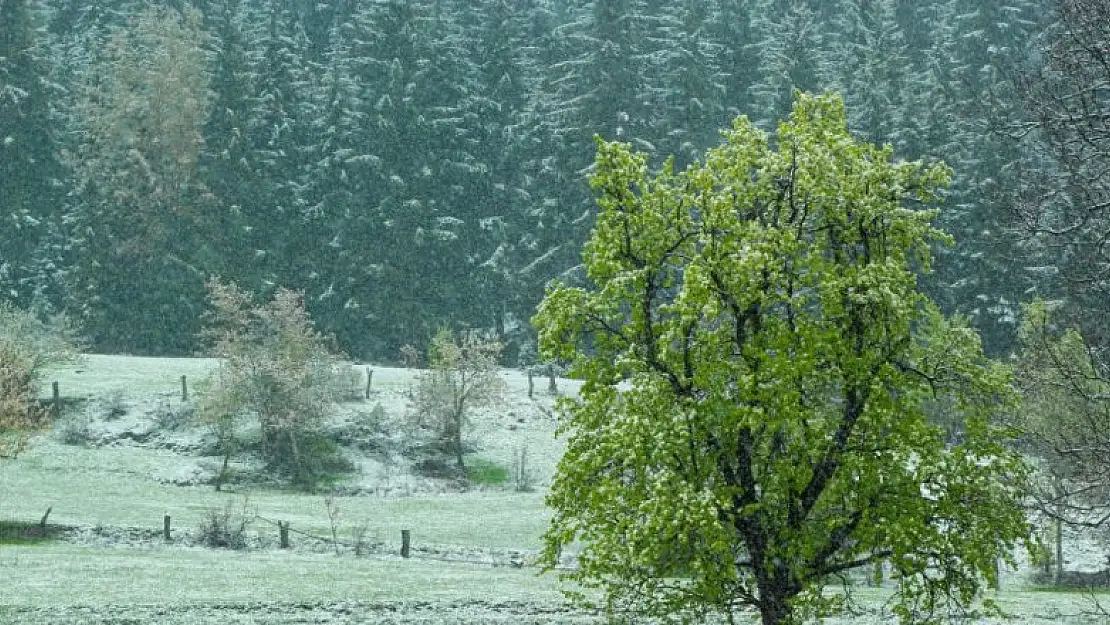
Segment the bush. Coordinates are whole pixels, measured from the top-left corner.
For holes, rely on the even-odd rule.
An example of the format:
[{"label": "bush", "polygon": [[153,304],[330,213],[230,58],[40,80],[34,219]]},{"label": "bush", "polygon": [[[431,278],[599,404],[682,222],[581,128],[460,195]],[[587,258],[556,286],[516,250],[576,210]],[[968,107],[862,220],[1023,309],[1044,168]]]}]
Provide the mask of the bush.
[{"label": "bush", "polygon": [[199,542],[207,547],[237,550],[247,549],[248,545],[246,532],[256,515],[254,510],[249,505],[249,500],[244,496],[237,510],[234,501],[228,501],[222,510],[210,509],[206,514],[199,529]]},{"label": "bush", "polygon": [[413,463],[413,470],[418,474],[427,477],[442,479],[457,479],[463,476],[456,465],[448,459],[439,455],[422,457]]},{"label": "bush", "polygon": [[365,385],[362,372],[354,368],[339,364],[335,366],[334,376],[332,380],[332,394],[336,401],[347,402],[360,401],[364,399],[365,391]]},{"label": "bush", "polygon": [[92,418],[89,407],[84,410],[69,412],[59,419],[54,431],[58,440],[66,445],[87,446],[94,440],[91,428]]},{"label": "bush", "polygon": [[465,474],[464,453],[464,430],[468,422],[468,412],[475,407],[491,403],[502,395],[504,384],[497,371],[497,359],[503,347],[499,342],[482,338],[474,331],[464,333],[458,342],[450,329],[440,329],[429,347],[429,369],[420,376],[416,392],[416,409],[422,425],[430,425],[437,434],[436,446],[454,459],[458,472]]},{"label": "bush", "polygon": [[128,410],[124,390],[118,388],[113,390],[103,399],[104,411],[103,419],[106,421],[115,420],[127,414]]},{"label": "bush", "polygon": [[30,313],[13,308],[6,304],[0,304],[0,457],[13,457],[27,444],[29,433],[48,426],[50,414],[37,400],[39,379],[46,366],[77,361],[79,357],[76,333],[64,317],[56,316],[45,323]]},{"label": "bush", "polygon": [[158,428],[167,431],[173,431],[181,429],[185,427],[195,419],[196,410],[191,404],[182,404],[175,407],[171,406],[169,402],[165,400],[161,400],[151,416]]},{"label": "bush", "polygon": [[331,434],[333,439],[341,445],[358,449],[365,452],[374,451],[383,451],[387,444],[389,434],[385,427],[386,412],[379,402],[369,413],[361,411],[351,418],[351,420],[337,427]]},{"label": "bush", "polygon": [[[355,470],[354,464],[344,456],[337,442],[329,437],[318,434],[312,434],[299,437],[283,437],[277,440],[267,468],[270,472],[286,479],[295,486],[307,491],[311,491],[322,485],[332,485],[341,475]],[[286,446],[295,442],[300,447],[295,450]]]}]

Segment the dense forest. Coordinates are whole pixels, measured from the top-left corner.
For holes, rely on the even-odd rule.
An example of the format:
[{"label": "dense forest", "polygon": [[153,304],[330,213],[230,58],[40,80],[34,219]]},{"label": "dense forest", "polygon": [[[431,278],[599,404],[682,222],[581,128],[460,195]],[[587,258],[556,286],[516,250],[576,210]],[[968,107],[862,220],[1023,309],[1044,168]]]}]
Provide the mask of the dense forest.
[{"label": "dense forest", "polygon": [[585,179],[595,154],[594,134],[652,152],[655,166],[672,153],[680,167],[718,141],[719,131],[742,113],[766,131],[789,111],[793,89],[842,92],[856,136],[891,145],[901,158],[944,159],[955,171],[939,223],[957,242],[942,250],[925,287],[947,311],[968,314],[994,355],[1014,349],[1017,309],[1050,273],[1009,229],[1026,154],[999,129],[1017,117],[1020,70],[1040,63],[1034,52],[1053,3],[1034,0],[339,0],[168,0],[163,4],[122,0],[0,0],[0,297],[42,312],[63,311],[80,321],[95,351],[158,355],[192,355],[206,302],[205,279],[214,274],[266,298],[281,286],[302,291],[315,322],[352,357],[395,360],[402,345],[424,346],[439,326],[493,329],[508,341],[507,361],[530,358],[528,320],[551,279],[576,280],[581,245],[593,225],[595,206]]}]

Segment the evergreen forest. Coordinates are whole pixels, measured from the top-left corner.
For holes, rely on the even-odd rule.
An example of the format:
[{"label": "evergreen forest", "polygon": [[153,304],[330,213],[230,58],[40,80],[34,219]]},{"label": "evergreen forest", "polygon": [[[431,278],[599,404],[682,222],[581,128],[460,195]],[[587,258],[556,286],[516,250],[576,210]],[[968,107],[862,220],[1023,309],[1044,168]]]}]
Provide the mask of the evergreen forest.
[{"label": "evergreen forest", "polygon": [[580,252],[598,211],[586,180],[596,152],[595,134],[653,154],[656,168],[672,153],[681,168],[714,144],[736,116],[745,115],[766,132],[789,112],[794,90],[843,93],[853,132],[863,140],[890,144],[901,159],[944,160],[955,172],[938,223],[956,242],[936,250],[935,270],[921,280],[946,313],[964,313],[981,332],[989,354],[1008,354],[1016,347],[1019,302],[1052,294],[1048,254],[1012,231],[1024,166],[1040,157],[1003,129],[1023,115],[1019,75],[1041,62],[1036,52],[1055,3],[1044,0],[170,0],[0,0],[0,299],[45,314],[63,312],[80,322],[94,352],[190,356],[197,352],[209,276],[236,283],[265,302],[281,287],[301,291],[312,319],[352,358],[397,361],[402,346],[425,346],[440,327],[489,329],[506,341],[505,361],[524,364],[535,356],[529,320],[551,280],[580,281]]}]

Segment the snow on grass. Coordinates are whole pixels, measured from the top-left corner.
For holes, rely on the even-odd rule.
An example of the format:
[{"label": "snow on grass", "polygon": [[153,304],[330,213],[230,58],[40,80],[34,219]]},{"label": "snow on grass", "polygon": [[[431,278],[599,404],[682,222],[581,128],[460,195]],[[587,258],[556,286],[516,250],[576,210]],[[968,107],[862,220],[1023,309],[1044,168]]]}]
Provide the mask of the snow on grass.
[{"label": "snow on grass", "polygon": [[[47,507],[54,507],[49,521],[60,524],[120,526],[160,528],[164,514],[170,514],[175,528],[193,531],[210,510],[222,510],[230,501],[238,510],[242,494],[226,492],[218,493],[209,487],[179,487],[161,484],[152,477],[179,458],[169,451],[129,447],[81,448],[42,441],[23,456],[0,465],[0,518],[31,521],[40,518]],[[539,493],[473,492],[428,496],[384,498],[362,496],[338,498],[341,531],[366,520],[371,535],[377,535],[388,544],[398,540],[402,529],[412,530],[414,544],[460,545],[501,549],[538,549],[549,516]],[[250,507],[267,519],[289,521],[296,530],[324,535],[330,527],[323,496],[293,492],[262,490],[247,493]]]},{"label": "snow on grass", "polygon": [[[536,577],[536,571],[421,560],[341,557],[298,551],[227,552],[162,545],[156,540],[141,547],[92,547],[62,543],[0,547],[0,574],[20,580],[17,587],[0,583],[0,604],[17,610],[86,605],[207,605],[270,602],[287,606],[299,602],[358,601],[430,602],[447,607],[444,614],[418,622],[503,622],[454,611],[459,603],[511,601],[561,605],[554,576]],[[541,491],[564,448],[554,437],[546,378],[535,378],[536,398],[527,398],[527,375],[517,371],[502,371],[507,389],[501,402],[474,411],[471,438],[479,456],[509,467],[524,446],[541,492],[522,494],[506,490],[397,497],[360,496],[339,498],[339,534],[342,541],[356,525],[367,523],[367,539],[382,542],[395,553],[402,529],[412,530],[413,547],[467,547],[479,550],[536,550],[549,517]],[[171,514],[175,534],[194,531],[207,514],[231,502],[238,511],[241,494],[214,492],[210,487],[166,485],[159,477],[196,467],[198,459],[162,449],[132,445],[92,448],[64,446],[46,435],[20,458],[0,463],[0,519],[34,522],[51,506],[51,523],[137,527],[160,530],[163,514]],[[143,410],[180,392],[180,375],[188,375],[191,387],[218,364],[215,359],[161,358],[91,355],[83,364],[51,370],[43,377],[45,397],[53,380],[58,380],[63,397],[106,397],[118,391],[133,409],[124,419],[142,419]],[[1024,573],[1005,574],[1003,591],[991,596],[1020,623],[1034,625],[1065,622],[1110,623],[1110,619],[1082,619],[1078,616],[1088,604],[1082,595],[1027,591]],[[329,524],[323,496],[259,489],[249,493],[250,506],[262,517],[290,522],[293,530],[328,536]],[[396,421],[409,409],[404,391],[414,386],[420,371],[372,365],[374,395],[367,401],[344,405],[357,411],[379,405]],[[868,616],[827,620],[831,624],[892,622],[880,608],[890,591],[861,588],[855,592],[871,609]],[[249,531],[276,540],[276,529],[258,521]],[[576,393],[581,383],[559,379],[560,393]],[[50,615],[22,615],[17,622],[36,622]],[[561,614],[533,622],[563,622]],[[8,622],[4,607],[0,607],[0,623]],[[68,622],[65,607],[56,622]],[[230,622],[222,612],[212,622]],[[378,478],[365,475],[354,478],[367,482]],[[387,615],[380,622],[397,622]]]},{"label": "snow on grass", "polygon": [[18,585],[0,584],[0,604],[7,606],[41,607],[75,605],[157,604],[164,605],[264,602],[296,603],[350,599],[361,601],[393,600],[451,602],[480,598],[490,600],[553,603],[562,602],[553,576],[538,577],[534,570],[408,560],[385,560],[277,551],[234,552],[200,549],[170,548],[143,549],[95,548],[55,544],[32,547],[0,547],[0,568],[9,579],[19,579]]},{"label": "snow on grass", "polygon": [[[134,397],[152,393],[180,392],[180,375],[186,375],[188,380],[196,381],[215,370],[219,360],[214,358],[161,358],[90,354],[85,356],[83,363],[49,369],[43,373],[41,396],[49,397],[51,382],[58,380],[62,397],[84,397],[90,395],[103,395],[121,387],[128,396]],[[406,388],[415,383],[419,370],[368,364],[351,365],[364,376],[367,366],[373,370],[372,388]],[[518,370],[503,370],[499,373],[506,383],[508,392],[527,394],[527,374]],[[582,381],[559,378],[556,382],[561,393],[577,393]],[[537,376],[534,380],[537,397],[545,395],[548,382],[545,377]]]},{"label": "snow on grass", "polygon": [[[410,606],[426,602],[443,607],[440,621],[419,619],[381,622],[436,622],[469,623],[502,622],[458,606],[494,606],[521,603],[557,611],[564,604],[553,575],[537,575],[534,570],[412,560],[360,558],[278,551],[235,552],[173,547],[139,548],[90,548],[61,544],[33,546],[0,548],[0,570],[19,581],[18,586],[0,585],[0,604],[11,612],[34,608],[91,607],[93,612],[112,606],[250,606],[255,612],[340,601],[375,602],[401,602]],[[1086,598],[1078,594],[1004,591],[990,594],[1014,620],[979,620],[975,623],[1010,623],[1018,625],[1047,625],[1051,623],[1106,623],[1106,618],[1083,618],[1080,613],[1091,608]],[[889,597],[890,589],[857,588],[852,592],[867,612],[863,616],[826,619],[826,625],[872,625],[893,622],[893,617],[882,608]],[[565,622],[557,612],[543,622]],[[0,622],[5,622],[4,610],[0,610]]]},{"label": "snow on grass", "polygon": [[40,396],[49,398],[52,382],[57,380],[61,397],[103,396],[121,388],[126,397],[140,397],[153,393],[180,392],[180,375],[186,375],[188,380],[197,381],[214,370],[219,361],[213,358],[144,358],[124,356],[91,354],[83,356],[84,362],[77,364],[54,368],[44,371],[41,381]]}]

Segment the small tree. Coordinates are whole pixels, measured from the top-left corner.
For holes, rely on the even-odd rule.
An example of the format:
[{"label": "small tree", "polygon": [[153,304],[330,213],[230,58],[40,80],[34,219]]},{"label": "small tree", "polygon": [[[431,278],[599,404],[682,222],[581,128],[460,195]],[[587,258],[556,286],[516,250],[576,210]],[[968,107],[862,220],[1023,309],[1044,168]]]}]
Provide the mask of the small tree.
[{"label": "small tree", "polygon": [[[1018,415],[1017,421],[1027,448],[1038,457],[1043,479],[1034,482],[1033,496],[1039,510],[1057,522],[1080,526],[1099,527],[1110,522],[1110,385],[1106,372],[1076,329],[1062,329],[1054,323],[1050,303],[1037,301],[1025,306],[1019,333],[1023,349],[1018,363],[1016,380],[1023,399],[1023,409]],[[1056,546],[1058,572],[1062,570],[1060,542]]]},{"label": "small tree", "polygon": [[[560,398],[561,431],[569,441],[546,502],[554,512],[541,560],[554,568],[562,547],[580,540],[579,568],[562,577],[601,591],[609,614],[687,623],[716,612],[731,621],[741,608],[757,609],[764,625],[783,625],[838,612],[847,598],[822,592],[827,583],[854,569],[869,570],[877,562],[890,562],[896,587],[892,606],[903,622],[935,622],[946,609],[966,610],[986,583],[997,583],[996,558],[1012,564],[1016,544],[1032,545],[1031,530],[1021,506],[1028,472],[1020,456],[1003,445],[1010,433],[992,424],[996,412],[1013,409],[1017,400],[1006,369],[984,358],[978,336],[961,321],[945,319],[919,290],[913,268],[929,268],[929,242],[948,238],[930,225],[937,212],[920,209],[949,178],[946,166],[893,161],[891,149],[858,142],[849,134],[840,97],[802,95],[772,144],[742,116],[704,160],[677,174],[669,161],[657,175],[648,175],[646,158],[625,144],[600,142],[592,184],[601,211],[583,255],[589,286],[551,288],[535,316],[542,357],[573,360],[572,373],[584,380],[579,398]],[[950,394],[965,423],[962,443],[948,447],[942,430],[928,422],[924,401]]]},{"label": "small tree", "polygon": [[31,432],[49,425],[49,413],[37,400],[39,380],[45,367],[52,365],[78,361],[79,357],[79,343],[75,331],[64,317],[57,316],[44,323],[31,313],[16,309],[5,303],[0,303],[0,458],[13,457],[23,450]]},{"label": "small tree", "polygon": [[327,349],[325,339],[313,329],[299,294],[279,288],[270,304],[254,307],[250,296],[234,285],[212,279],[207,282],[212,306],[204,336],[211,341],[215,352],[223,361],[210,383],[211,389],[198,411],[199,419],[216,433],[224,460],[224,468],[216,483],[218,489],[225,475],[228,461],[238,448],[236,431],[241,415],[252,415],[259,423],[261,453],[270,468],[288,477],[301,486],[311,489],[327,468],[338,463],[337,449],[323,436],[322,427],[341,375],[340,357]]},{"label": "small tree", "polygon": [[434,337],[429,348],[428,360],[430,368],[420,376],[417,391],[417,406],[424,418],[430,419],[437,432],[441,450],[452,457],[460,474],[465,474],[463,437],[469,411],[491,401],[500,394],[504,384],[497,372],[497,360],[503,347],[499,342],[483,339],[475,331],[463,332],[458,343],[450,329],[441,328]]},{"label": "small tree", "polygon": [[221,362],[215,375],[201,381],[199,391],[200,407],[194,414],[194,421],[209,431],[216,441],[216,450],[222,458],[221,469],[213,481],[216,492],[221,490],[229,475],[231,460],[240,450],[239,432],[250,416],[242,390],[247,384],[244,380],[236,379],[238,373],[226,362]]}]

